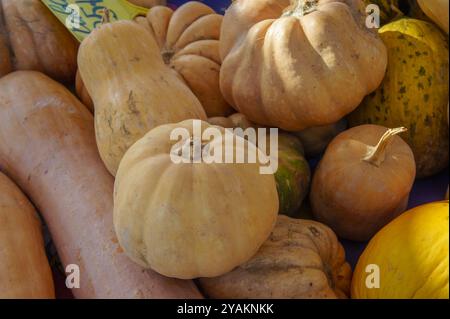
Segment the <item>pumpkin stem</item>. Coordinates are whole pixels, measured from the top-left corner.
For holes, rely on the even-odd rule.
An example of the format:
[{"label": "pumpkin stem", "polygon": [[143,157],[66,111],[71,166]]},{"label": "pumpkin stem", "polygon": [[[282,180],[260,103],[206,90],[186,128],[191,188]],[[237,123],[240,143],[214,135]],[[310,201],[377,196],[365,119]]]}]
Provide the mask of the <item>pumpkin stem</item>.
[{"label": "pumpkin stem", "polygon": [[102,24],[110,23],[111,19],[110,21],[110,10],[108,8],[104,8],[102,15],[101,24],[104,25]]},{"label": "pumpkin stem", "polygon": [[[179,148],[175,150],[175,152],[178,156],[182,157],[187,160],[191,163],[200,163],[202,159],[202,154],[205,148],[208,144],[192,137],[183,142]],[[186,148],[188,148],[189,152],[190,153],[186,154]],[[196,149],[199,147],[200,145],[200,149]]]},{"label": "pumpkin stem", "polygon": [[377,145],[369,148],[369,150],[363,160],[377,167],[378,167],[384,162],[385,158],[385,152],[387,147],[391,142],[393,137],[399,134],[407,131],[407,128],[403,127],[399,127],[401,128],[388,129],[381,138]]},{"label": "pumpkin stem", "polygon": [[286,9],[282,15],[282,17],[288,17],[293,16],[299,18],[317,10],[318,2],[318,0],[295,0],[293,4]]},{"label": "pumpkin stem", "polygon": [[171,60],[175,53],[173,50],[164,50],[161,52],[163,60],[166,65],[169,65]]}]

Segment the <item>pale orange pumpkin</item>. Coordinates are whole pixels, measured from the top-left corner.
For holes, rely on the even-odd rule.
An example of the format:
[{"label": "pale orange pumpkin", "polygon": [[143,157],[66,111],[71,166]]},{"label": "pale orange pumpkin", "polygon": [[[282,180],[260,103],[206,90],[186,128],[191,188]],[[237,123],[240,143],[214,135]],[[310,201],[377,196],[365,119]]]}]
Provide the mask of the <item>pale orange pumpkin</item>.
[{"label": "pale orange pumpkin", "polygon": [[218,116],[225,116],[231,114],[232,110],[222,96],[219,85],[219,75],[221,64],[219,49],[220,32],[223,16],[215,13],[213,9],[202,3],[195,1],[189,1],[174,11],[168,7],[160,6],[152,8],[148,13],[146,19],[141,17],[135,20],[147,28],[157,41],[165,64],[174,69],[190,88],[200,101],[209,117]]},{"label": "pale orange pumpkin", "polygon": [[300,131],[306,128],[331,124],[336,122],[355,109],[366,95],[375,90],[384,78],[387,62],[387,52],[375,29],[367,28],[365,22],[365,8],[361,0],[235,0],[226,12],[222,26],[220,49],[222,60],[220,84],[223,95],[228,102],[252,121],[262,125],[275,126],[290,131]]}]

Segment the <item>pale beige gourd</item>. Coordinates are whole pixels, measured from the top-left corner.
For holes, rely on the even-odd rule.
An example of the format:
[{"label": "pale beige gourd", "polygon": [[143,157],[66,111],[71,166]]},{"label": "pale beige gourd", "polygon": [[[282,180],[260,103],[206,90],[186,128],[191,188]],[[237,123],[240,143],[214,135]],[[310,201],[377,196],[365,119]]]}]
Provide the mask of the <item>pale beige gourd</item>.
[{"label": "pale beige gourd", "polygon": [[147,28],[157,41],[164,61],[168,66],[175,70],[201,102],[206,112],[209,117],[229,115],[233,110],[224,99],[220,91],[219,82],[219,75],[221,64],[219,49],[220,32],[223,16],[215,13],[213,9],[202,3],[195,1],[189,1],[174,11],[168,7],[158,6],[149,11],[146,18],[138,17],[136,21]]},{"label": "pale beige gourd", "polygon": [[300,131],[306,128],[335,123],[356,108],[365,96],[376,89],[382,81],[387,66],[387,52],[375,29],[368,29],[365,24],[365,14],[363,2],[356,0],[235,0],[226,12],[222,25],[220,49],[222,61],[220,84],[222,93],[228,102],[252,121],[262,125],[275,126],[290,131]]},{"label": "pale beige gourd", "polygon": [[44,299],[51,299],[55,297],[53,280],[51,270],[45,253],[44,242],[42,235],[42,226],[36,211],[33,206],[21,191],[7,176],[0,172],[0,241],[1,245],[0,254],[0,299],[29,299],[33,298]]},{"label": "pale beige gourd", "polygon": [[274,229],[269,238],[252,258],[232,271],[222,276],[214,278],[201,278],[199,282],[206,295],[213,298],[228,299],[266,299],[281,298],[286,299],[295,298],[302,299],[309,298],[313,299],[324,298],[348,298],[350,289],[351,273],[350,265],[345,261],[345,252],[332,230],[324,225],[314,221],[295,219],[280,215]]},{"label": "pale beige gourd", "polygon": [[[239,164],[235,163],[204,163],[223,146],[224,138],[200,139],[193,135],[193,119],[179,123],[159,126],[151,131],[128,150],[121,163],[116,177],[114,193],[114,225],[119,242],[130,258],[144,267],[152,269],[166,276],[184,279],[218,276],[227,272],[250,259],[267,238],[274,227],[278,210],[278,197],[274,175],[264,175],[260,173],[260,162]],[[241,141],[243,146],[238,146],[236,142],[232,148],[233,153],[242,152],[246,156],[251,152],[255,152],[259,158],[267,159],[255,145],[246,141],[242,137],[236,136],[236,141]],[[190,163],[201,159],[191,152],[181,153],[181,147],[200,142],[202,152],[206,152],[201,163]],[[213,128],[224,135],[225,129],[202,122],[199,131],[203,133],[209,128]],[[171,134],[175,129],[184,130],[187,135],[183,137],[175,136],[176,140],[171,140]],[[189,162],[176,164],[171,154],[178,155]]]},{"label": "pale beige gourd", "polygon": [[420,7],[427,16],[433,21],[443,30],[449,35],[449,0],[417,0]]},{"label": "pale beige gourd", "polygon": [[206,119],[206,115],[199,101],[186,85],[164,63],[155,39],[141,26],[131,21],[119,21],[111,23],[105,23],[91,33],[81,44],[78,57],[79,71],[87,90],[93,101],[95,109],[95,123],[97,143],[101,157],[111,174],[115,175],[122,156],[131,145],[153,128],[161,124],[172,123],[193,118]]},{"label": "pale beige gourd", "polygon": [[352,240],[363,241],[370,239],[374,234],[406,209],[416,173],[416,167],[411,147],[397,135],[405,131],[405,128],[389,129],[375,125],[361,125],[343,132],[334,139],[328,147],[314,174],[310,196],[311,207],[317,220],[328,225],[341,237]]}]

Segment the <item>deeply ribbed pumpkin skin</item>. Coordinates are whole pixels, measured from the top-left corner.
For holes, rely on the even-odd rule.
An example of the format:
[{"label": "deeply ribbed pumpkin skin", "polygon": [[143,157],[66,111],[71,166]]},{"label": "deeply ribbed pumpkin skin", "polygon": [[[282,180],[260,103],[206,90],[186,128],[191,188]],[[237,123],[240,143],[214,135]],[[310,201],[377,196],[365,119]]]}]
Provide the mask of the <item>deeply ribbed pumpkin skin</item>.
[{"label": "deeply ribbed pumpkin skin", "polygon": [[405,126],[410,130],[403,136],[414,152],[417,168],[417,177],[427,177],[440,171],[448,165],[449,157],[448,130],[447,121],[449,61],[448,56],[448,44],[442,32],[435,26],[430,23],[414,19],[404,18],[391,23],[380,29],[380,36],[388,48],[389,56],[388,70],[381,86],[372,94],[367,96],[359,108],[349,116],[350,125],[355,126],[366,123],[371,123],[389,127]]},{"label": "deeply ribbed pumpkin skin", "polygon": [[[449,201],[427,204],[413,209],[405,213],[386,226],[372,239],[359,260],[354,273],[351,292],[352,298],[367,299],[408,299],[413,298],[424,299],[449,298]],[[378,265],[380,272],[380,289],[367,289],[366,284],[366,279],[368,275],[365,270],[368,265]]]},{"label": "deeply ribbed pumpkin skin", "polygon": [[233,110],[227,103],[222,96],[219,85],[219,74],[221,66],[221,61],[219,50],[220,30],[223,16],[215,13],[213,9],[202,3],[195,1],[189,1],[174,11],[168,7],[158,6],[149,11],[146,18],[137,18],[136,21],[142,25],[147,27],[158,43],[165,63],[179,74],[200,101],[209,117],[229,115]]},{"label": "deeply ribbed pumpkin skin", "polygon": [[222,63],[220,78],[221,90],[226,100],[237,110],[245,115],[253,122],[290,131],[299,131],[311,127],[327,125],[338,121],[351,112],[359,105],[365,96],[375,90],[382,81],[386,68],[386,49],[375,30],[366,28],[364,5],[361,0],[321,0],[315,1],[295,0],[235,0],[226,12],[222,25],[220,48]]},{"label": "deeply ribbed pumpkin skin", "polygon": [[[165,276],[183,279],[218,276],[230,271],[252,257],[270,234],[275,224],[278,211],[278,197],[274,175],[261,175],[258,163],[174,163],[171,154],[175,146],[193,141],[193,119],[179,123],[160,126],[152,130],[129,149],[122,160],[116,177],[114,193],[114,225],[119,242],[128,256],[143,267],[150,268]],[[236,140],[241,140],[245,147],[234,145],[233,152],[244,151],[246,155],[251,151],[255,151],[262,156],[262,152],[253,144],[246,141],[241,137],[236,136]],[[214,155],[216,150],[223,145],[222,139],[214,138],[210,140],[202,140],[203,152],[207,144]],[[187,129],[189,136],[180,140],[171,140],[170,136],[174,129]],[[211,126],[205,122],[201,122],[201,133]],[[220,128],[222,135],[226,129]]]},{"label": "deeply ribbed pumpkin skin", "polygon": [[351,269],[345,258],[345,252],[332,230],[323,224],[309,220],[293,219],[280,214],[276,225],[269,238],[260,249],[255,256],[246,263],[241,265],[229,273],[215,278],[200,278],[200,285],[208,296],[214,298],[232,299],[261,298],[326,299],[345,298],[349,296],[351,276]]},{"label": "deeply ribbed pumpkin skin", "polygon": [[89,94],[94,102],[95,112],[95,123],[97,143],[101,157],[111,174],[115,175],[121,159],[128,148],[150,130],[159,125],[177,122],[188,119],[206,119],[206,115],[199,101],[190,90],[163,61],[156,41],[143,27],[132,21],[119,21],[111,23],[107,23],[92,32],[81,44],[78,56],[79,72]]},{"label": "deeply ribbed pumpkin skin", "polygon": [[10,298],[27,299],[31,298],[48,299],[54,298],[54,288],[52,276],[49,264],[45,253],[44,244],[42,233],[41,223],[33,206],[17,186],[6,176],[0,172],[0,241],[1,245],[0,252],[0,299]]}]

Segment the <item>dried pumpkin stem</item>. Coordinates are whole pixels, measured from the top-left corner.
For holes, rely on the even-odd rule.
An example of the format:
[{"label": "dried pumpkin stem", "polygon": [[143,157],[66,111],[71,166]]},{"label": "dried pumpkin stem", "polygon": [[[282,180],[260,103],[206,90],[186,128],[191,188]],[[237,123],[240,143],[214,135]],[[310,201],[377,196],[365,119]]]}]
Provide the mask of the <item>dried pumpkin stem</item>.
[{"label": "dried pumpkin stem", "polygon": [[104,25],[102,24],[110,23],[111,19],[110,18],[110,10],[108,8],[104,8],[102,15],[101,24]]},{"label": "dried pumpkin stem", "polygon": [[[177,155],[186,159],[190,162],[193,163],[197,163],[201,161],[203,151],[207,146],[209,144],[199,140],[192,137],[184,141],[175,152]],[[200,146],[200,150],[196,150],[196,146],[197,148],[199,144]],[[186,147],[189,152],[189,154],[186,154]]]},{"label": "dried pumpkin stem", "polygon": [[397,135],[407,131],[407,128],[403,127],[399,127],[401,128],[388,129],[381,138],[377,145],[373,147],[370,147],[368,152],[363,160],[377,167],[381,165],[385,159],[385,152],[387,147],[391,142],[393,137]]},{"label": "dried pumpkin stem", "polygon": [[282,17],[286,17],[293,16],[299,18],[317,10],[318,2],[318,0],[295,0],[293,4],[283,13]]}]

